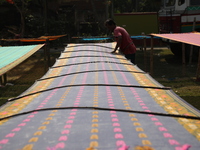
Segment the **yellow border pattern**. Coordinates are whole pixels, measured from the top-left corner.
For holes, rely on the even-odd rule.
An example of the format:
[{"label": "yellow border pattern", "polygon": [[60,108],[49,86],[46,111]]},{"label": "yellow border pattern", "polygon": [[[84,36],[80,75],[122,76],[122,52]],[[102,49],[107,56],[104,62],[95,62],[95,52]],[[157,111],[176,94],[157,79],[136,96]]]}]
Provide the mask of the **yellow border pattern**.
[{"label": "yellow border pattern", "polygon": [[[195,116],[200,116],[200,113],[196,111],[181,100],[173,93],[172,92],[168,90],[150,89],[146,89],[146,90],[150,95],[166,112],[170,114],[179,114]],[[189,133],[193,135],[200,141],[200,122],[199,120],[183,119],[176,119]],[[143,86],[158,86],[158,85],[150,76],[143,74],[136,74],[132,73],[132,74],[137,81]],[[125,67],[130,71],[140,71],[137,67],[128,65],[126,66]],[[119,55],[116,57],[120,58],[124,57]],[[121,60],[123,59],[119,60],[122,62],[126,62],[126,60]],[[113,46],[114,48],[114,44],[113,42]]]},{"label": "yellow border pattern", "polygon": [[[22,98],[18,100],[11,102],[9,102],[4,106],[0,109],[0,117],[2,118],[19,113],[24,108],[37,97],[41,94],[36,94],[34,95]],[[52,83],[53,79],[48,79],[50,80],[44,80],[39,82],[34,85],[24,93],[21,95],[23,95],[34,92],[41,90],[44,90]],[[59,74],[62,69],[63,68],[58,68],[56,69],[52,70],[54,71],[47,72],[46,76],[50,77],[52,76],[59,75]],[[67,58],[65,61],[61,61],[56,65],[62,65],[66,64],[67,60]],[[1,125],[9,120],[10,119],[7,119],[0,121],[0,125]],[[66,57],[70,56],[71,53],[63,53],[64,57]],[[67,49],[69,49],[69,50],[74,48],[72,47]]]}]

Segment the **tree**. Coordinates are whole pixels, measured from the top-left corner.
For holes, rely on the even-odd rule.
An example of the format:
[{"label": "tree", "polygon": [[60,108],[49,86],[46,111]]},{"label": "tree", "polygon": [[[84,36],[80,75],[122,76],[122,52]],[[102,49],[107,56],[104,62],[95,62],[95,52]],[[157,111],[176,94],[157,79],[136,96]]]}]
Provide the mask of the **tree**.
[{"label": "tree", "polygon": [[24,37],[25,27],[25,14],[27,13],[27,9],[28,3],[32,0],[0,0],[0,4],[2,3],[6,3],[6,2],[14,6],[20,14],[20,23],[21,21],[20,30],[20,37]]},{"label": "tree", "polygon": [[117,13],[132,12],[136,11],[135,10],[135,0],[113,0],[114,2],[114,12]]},{"label": "tree", "polygon": [[160,8],[160,6],[161,0],[140,0],[138,4],[138,11],[143,12],[154,12],[152,11],[157,12]]},{"label": "tree", "polygon": [[159,10],[160,6],[160,4],[162,0],[113,0],[114,2],[114,13],[122,13],[129,12],[127,13],[134,12],[154,12]]}]

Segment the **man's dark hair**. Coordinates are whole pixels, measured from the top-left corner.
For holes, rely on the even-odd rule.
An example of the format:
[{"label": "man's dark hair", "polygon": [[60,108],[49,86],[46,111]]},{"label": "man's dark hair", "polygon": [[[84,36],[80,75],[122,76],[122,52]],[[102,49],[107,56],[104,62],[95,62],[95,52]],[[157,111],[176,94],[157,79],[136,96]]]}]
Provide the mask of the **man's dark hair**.
[{"label": "man's dark hair", "polygon": [[105,25],[116,25],[116,23],[111,19],[109,19],[105,21]]}]

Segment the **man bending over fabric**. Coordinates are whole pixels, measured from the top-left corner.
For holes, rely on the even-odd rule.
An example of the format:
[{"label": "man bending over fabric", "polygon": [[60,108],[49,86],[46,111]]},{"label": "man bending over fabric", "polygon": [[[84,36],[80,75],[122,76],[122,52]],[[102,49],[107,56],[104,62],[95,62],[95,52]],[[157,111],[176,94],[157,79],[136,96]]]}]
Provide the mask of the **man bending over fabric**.
[{"label": "man bending over fabric", "polygon": [[119,47],[119,51],[123,53],[126,58],[126,59],[130,60],[134,65],[135,63],[135,58],[136,48],[133,42],[128,33],[125,29],[121,27],[116,25],[116,24],[113,20],[109,19],[105,21],[105,25],[108,29],[114,33],[114,36],[117,43],[116,44],[114,51],[110,52],[112,53],[116,53],[116,52]]}]

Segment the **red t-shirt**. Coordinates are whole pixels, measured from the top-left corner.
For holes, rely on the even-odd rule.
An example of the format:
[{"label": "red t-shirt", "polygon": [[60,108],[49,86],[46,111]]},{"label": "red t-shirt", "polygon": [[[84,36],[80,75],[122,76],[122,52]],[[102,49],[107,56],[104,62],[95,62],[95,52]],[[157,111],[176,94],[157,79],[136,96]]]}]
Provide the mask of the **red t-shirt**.
[{"label": "red t-shirt", "polygon": [[129,34],[128,33],[124,28],[117,26],[114,30],[114,36],[116,39],[117,42],[119,36],[123,37],[122,38],[122,41],[120,47],[121,51],[126,55],[127,54],[134,54],[136,52],[136,48],[133,42],[132,43],[132,39],[131,39]]}]

